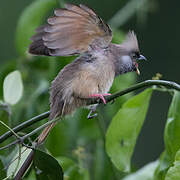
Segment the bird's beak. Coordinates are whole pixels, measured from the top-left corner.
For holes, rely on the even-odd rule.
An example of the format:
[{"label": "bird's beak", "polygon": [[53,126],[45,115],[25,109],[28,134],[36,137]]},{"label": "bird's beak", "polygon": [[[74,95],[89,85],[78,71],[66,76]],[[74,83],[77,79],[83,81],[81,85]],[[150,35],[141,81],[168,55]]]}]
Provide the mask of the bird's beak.
[{"label": "bird's beak", "polygon": [[[139,58],[136,59],[136,61],[143,60],[147,61],[147,59],[142,55],[140,55]],[[136,74],[139,75],[140,75],[140,72],[138,67],[138,63],[136,62],[135,61],[136,70]]]},{"label": "bird's beak", "polygon": [[147,61],[146,57],[145,57],[142,55],[140,55],[138,59],[137,57],[137,61],[142,60],[143,60]]},{"label": "bird's beak", "polygon": [[135,64],[136,68],[136,74],[139,75],[140,75],[140,72],[138,67],[138,63]]},{"label": "bird's beak", "polygon": [[[147,61],[146,57],[145,57],[142,55],[140,55],[139,58],[135,59],[138,60],[136,61],[143,60]],[[136,63],[136,71],[137,75],[140,75],[140,72],[138,68],[138,63]]]}]

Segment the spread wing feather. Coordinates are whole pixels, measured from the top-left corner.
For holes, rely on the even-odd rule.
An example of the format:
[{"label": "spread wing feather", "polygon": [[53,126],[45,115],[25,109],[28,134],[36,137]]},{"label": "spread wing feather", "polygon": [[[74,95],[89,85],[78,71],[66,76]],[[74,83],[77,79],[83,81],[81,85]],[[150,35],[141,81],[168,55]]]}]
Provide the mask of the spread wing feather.
[{"label": "spread wing feather", "polygon": [[66,4],[65,9],[59,9],[54,11],[54,17],[50,17],[47,22],[49,23],[36,29],[36,34],[31,38],[32,42],[29,48],[29,52],[33,54],[39,55],[60,56],[67,56],[76,54],[80,54],[91,49],[92,46],[98,46],[102,48],[107,47],[110,42],[111,42],[112,38],[112,32],[108,25],[102,21],[102,19],[98,16],[96,14],[93,10],[84,5],[78,5],[80,6],[70,4]]}]

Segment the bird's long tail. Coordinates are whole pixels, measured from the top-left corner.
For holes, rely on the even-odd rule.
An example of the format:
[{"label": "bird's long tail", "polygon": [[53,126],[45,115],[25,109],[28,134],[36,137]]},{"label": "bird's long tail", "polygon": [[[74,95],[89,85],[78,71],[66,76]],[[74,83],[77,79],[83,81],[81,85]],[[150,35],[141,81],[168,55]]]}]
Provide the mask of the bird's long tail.
[{"label": "bird's long tail", "polygon": [[[65,115],[64,111],[66,104],[66,100],[62,101],[60,104],[60,102],[58,103],[62,106],[61,107],[57,109],[57,108],[53,108],[52,104],[53,105],[52,103],[51,107],[51,112],[49,118],[49,120],[52,120],[58,117],[61,117]],[[37,145],[38,145],[44,142],[46,138],[51,130],[56,124],[58,122],[54,122],[52,123],[44,129],[40,135],[38,136]],[[59,109],[61,109],[61,113],[60,114],[58,113]],[[55,102],[54,104],[56,104]],[[53,110],[55,109],[55,111]]]},{"label": "bird's long tail", "polygon": [[56,122],[53,122],[53,123],[46,127],[39,136],[38,139],[37,144],[39,144],[43,143],[46,138],[51,130],[56,124]]}]

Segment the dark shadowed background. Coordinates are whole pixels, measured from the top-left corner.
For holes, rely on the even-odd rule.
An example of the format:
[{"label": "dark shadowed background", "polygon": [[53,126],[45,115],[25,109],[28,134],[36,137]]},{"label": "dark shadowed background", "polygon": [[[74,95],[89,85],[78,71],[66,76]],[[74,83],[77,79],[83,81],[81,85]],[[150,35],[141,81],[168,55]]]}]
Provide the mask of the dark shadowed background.
[{"label": "dark shadowed background", "polygon": [[[176,0],[175,1],[163,0],[151,0],[150,4],[146,3],[149,7],[148,11],[146,5],[137,12],[125,23],[118,28],[126,33],[129,29],[133,29],[137,34],[142,54],[146,56],[149,62],[142,62],[140,65],[141,76],[137,78],[137,82],[152,78],[157,72],[161,73],[163,75],[163,79],[170,80],[180,83],[180,69],[179,71],[180,61],[179,45],[180,39],[180,22],[179,24],[180,13],[179,9],[180,5],[180,1]],[[148,115],[142,131],[137,142],[136,150],[134,154],[134,163],[139,167],[149,162],[154,160],[159,156],[163,149],[163,130],[167,116],[167,112],[170,102],[170,96],[166,93],[159,93],[155,92],[152,99]],[[0,25],[1,23],[0,32],[0,67],[7,61],[12,61],[18,56],[14,45],[16,26],[18,19],[25,6],[26,6],[32,2],[31,0],[8,0],[4,1],[1,1],[0,12]],[[78,1],[68,1],[79,4],[79,2],[84,3],[96,10],[101,17],[107,21],[129,1],[125,0],[98,0],[86,0],[82,1],[76,0]]]}]

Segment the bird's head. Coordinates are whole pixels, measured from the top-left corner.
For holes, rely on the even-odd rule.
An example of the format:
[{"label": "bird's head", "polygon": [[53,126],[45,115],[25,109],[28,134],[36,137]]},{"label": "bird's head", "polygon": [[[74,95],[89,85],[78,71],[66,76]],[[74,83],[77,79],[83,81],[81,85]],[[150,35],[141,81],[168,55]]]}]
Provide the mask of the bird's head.
[{"label": "bird's head", "polygon": [[134,71],[135,71],[139,76],[140,72],[138,68],[138,62],[141,60],[146,60],[146,59],[142,54],[141,56],[140,52],[136,35],[135,35],[134,31],[130,31],[127,35],[126,38],[123,43],[119,45],[115,45],[115,47],[113,53],[115,57],[115,63],[116,75]]}]

